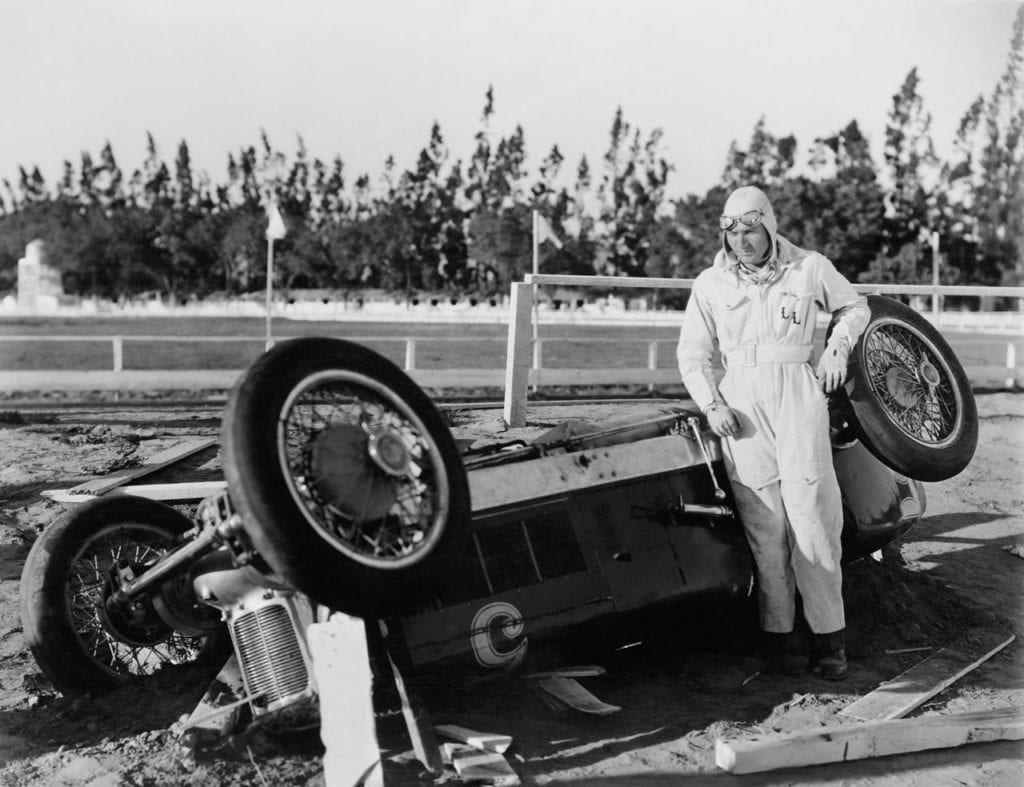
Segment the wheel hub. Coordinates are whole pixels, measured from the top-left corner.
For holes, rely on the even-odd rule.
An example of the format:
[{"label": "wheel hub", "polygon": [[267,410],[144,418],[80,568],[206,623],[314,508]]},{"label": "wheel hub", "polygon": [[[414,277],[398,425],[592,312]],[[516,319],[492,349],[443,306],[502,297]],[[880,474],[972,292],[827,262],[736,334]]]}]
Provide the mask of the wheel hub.
[{"label": "wheel hub", "polygon": [[934,387],[940,384],[941,378],[938,370],[935,365],[927,360],[922,360],[919,366],[918,371],[920,378],[924,382],[930,387]]},{"label": "wheel hub", "polygon": [[324,502],[357,524],[382,518],[396,502],[396,493],[393,477],[406,474],[405,469],[408,465],[408,454],[402,445],[400,450],[395,444],[398,440],[387,433],[385,441],[368,434],[359,425],[342,425],[325,430],[314,438],[309,447],[309,468],[311,487]]},{"label": "wheel hub", "polygon": [[402,477],[410,475],[410,452],[401,437],[393,431],[387,430],[369,434],[367,448],[369,456],[380,469],[391,476]]},{"label": "wheel hub", "polygon": [[101,623],[121,641],[134,646],[153,646],[165,640],[172,632],[171,628],[160,618],[150,602],[145,599],[127,604],[112,605],[107,602],[126,577],[133,578],[144,571],[146,566],[133,564],[125,566],[115,566],[103,589],[103,602],[96,607]]},{"label": "wheel hub", "polygon": [[905,409],[909,409],[915,406],[921,397],[914,382],[905,371],[897,367],[891,367],[885,373],[886,388],[896,403]]}]

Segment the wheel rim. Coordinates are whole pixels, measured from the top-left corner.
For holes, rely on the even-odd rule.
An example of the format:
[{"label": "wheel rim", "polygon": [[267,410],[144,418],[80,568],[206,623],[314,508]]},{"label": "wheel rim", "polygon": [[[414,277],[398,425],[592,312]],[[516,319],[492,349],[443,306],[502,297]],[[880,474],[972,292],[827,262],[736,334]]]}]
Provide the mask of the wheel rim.
[{"label": "wheel rim", "polygon": [[443,459],[422,420],[394,391],[373,378],[350,371],[333,370],[312,375],[295,386],[281,410],[277,440],[279,459],[289,491],[306,521],[332,547],[354,561],[380,569],[399,569],[417,562],[432,549],[441,536],[449,508],[449,485]]},{"label": "wheel rim", "polygon": [[963,424],[963,401],[951,369],[936,346],[922,333],[902,322],[880,321],[870,326],[862,341],[868,381],[874,395],[886,417],[910,439],[920,445],[932,448],[943,448],[953,443],[961,432]]},{"label": "wheel rim", "polygon": [[124,525],[118,524],[101,529],[85,542],[69,566],[65,587],[67,618],[83,651],[94,664],[109,675],[123,678],[150,675],[165,666],[187,663],[198,659],[209,637],[184,635],[171,629],[151,610],[144,621],[131,622],[111,617],[107,612],[105,602],[112,590],[111,569],[119,563],[128,562],[138,571],[154,562],[164,551],[160,546],[171,538],[167,530],[143,524]]}]

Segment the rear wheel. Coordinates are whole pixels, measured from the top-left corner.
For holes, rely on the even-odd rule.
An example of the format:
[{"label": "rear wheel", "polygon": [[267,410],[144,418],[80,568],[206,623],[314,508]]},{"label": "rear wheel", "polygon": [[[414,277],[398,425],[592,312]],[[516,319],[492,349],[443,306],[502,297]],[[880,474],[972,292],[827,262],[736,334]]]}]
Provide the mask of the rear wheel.
[{"label": "rear wheel", "polygon": [[365,347],[341,340],[309,337],[279,344],[253,365],[232,392],[225,415],[222,440],[229,493],[258,552],[274,571],[318,602],[353,615],[381,617],[427,602],[442,579],[455,542],[467,529],[469,501],[467,477],[456,444],[439,411],[421,389],[394,364]]},{"label": "rear wheel", "polygon": [[851,354],[845,396],[857,434],[868,449],[892,469],[911,478],[923,481],[940,481],[952,477],[964,469],[973,457],[978,437],[977,410],[969,381],[959,361],[939,332],[917,312],[892,299],[879,296],[867,296],[872,318]]},{"label": "rear wheel", "polygon": [[167,666],[193,662],[224,652],[228,637],[213,612],[209,631],[181,632],[167,624],[152,602],[141,602],[123,613],[108,610],[105,603],[118,584],[118,576],[141,574],[171,548],[174,539],[192,527],[191,521],[177,510],[157,502],[141,498],[120,496],[100,499],[76,509],[48,527],[34,544],[25,563],[21,580],[21,616],[25,638],[43,674],[64,694],[102,693],[150,675]]}]

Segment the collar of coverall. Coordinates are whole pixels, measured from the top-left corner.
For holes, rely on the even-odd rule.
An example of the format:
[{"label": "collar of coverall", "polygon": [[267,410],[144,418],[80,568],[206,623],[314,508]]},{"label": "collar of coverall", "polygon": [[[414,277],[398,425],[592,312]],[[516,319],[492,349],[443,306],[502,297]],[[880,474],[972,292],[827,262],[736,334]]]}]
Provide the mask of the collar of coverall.
[{"label": "collar of coverall", "polygon": [[[772,281],[788,268],[811,255],[811,251],[799,247],[782,235],[777,235],[772,262],[765,264],[763,271],[774,267],[775,272],[770,278],[766,276],[762,282]],[[738,281],[754,281],[749,275],[743,276],[741,272],[741,267],[737,260],[723,248],[716,255],[712,267],[720,270],[724,273],[735,275]]]}]

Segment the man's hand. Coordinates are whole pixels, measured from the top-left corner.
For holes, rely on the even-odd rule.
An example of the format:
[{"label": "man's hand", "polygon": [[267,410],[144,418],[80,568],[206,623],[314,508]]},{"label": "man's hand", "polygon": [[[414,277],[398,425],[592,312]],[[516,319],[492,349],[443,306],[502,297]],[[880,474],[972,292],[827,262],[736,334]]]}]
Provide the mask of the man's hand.
[{"label": "man's hand", "polygon": [[720,437],[733,437],[739,432],[740,424],[737,416],[732,409],[723,403],[717,402],[705,410],[709,426],[714,434]]},{"label": "man's hand", "polygon": [[820,388],[827,394],[831,394],[842,387],[846,380],[849,345],[844,341],[838,341],[826,348],[818,362],[816,373]]}]

